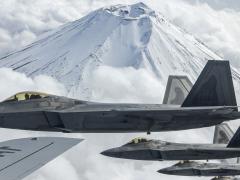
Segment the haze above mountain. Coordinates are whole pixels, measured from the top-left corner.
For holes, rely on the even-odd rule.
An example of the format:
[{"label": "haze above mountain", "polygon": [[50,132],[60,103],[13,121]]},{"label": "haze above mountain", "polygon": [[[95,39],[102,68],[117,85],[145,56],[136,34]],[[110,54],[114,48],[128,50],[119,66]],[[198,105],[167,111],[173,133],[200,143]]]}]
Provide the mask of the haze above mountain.
[{"label": "haze above mountain", "polygon": [[219,10],[224,9],[232,9],[238,11],[240,10],[240,2],[235,0],[186,0],[187,2],[196,3],[204,3],[208,4],[212,7]]}]

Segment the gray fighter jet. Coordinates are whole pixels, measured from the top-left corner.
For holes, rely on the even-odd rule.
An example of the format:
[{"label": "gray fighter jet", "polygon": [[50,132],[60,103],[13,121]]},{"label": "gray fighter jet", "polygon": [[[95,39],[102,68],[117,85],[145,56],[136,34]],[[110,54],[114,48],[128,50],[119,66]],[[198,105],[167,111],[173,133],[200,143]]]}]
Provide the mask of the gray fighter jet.
[{"label": "gray fighter jet", "polygon": [[193,162],[189,161],[191,162],[180,162],[170,167],[164,168],[158,171],[160,173],[171,175],[190,176],[233,176],[240,175],[240,164],[235,164],[215,163],[211,163],[197,162]]},{"label": "gray fighter jet", "polygon": [[166,160],[201,160],[220,159],[224,159],[240,157],[240,126],[239,128],[230,141],[227,145],[223,144],[192,144],[176,143],[168,142],[157,140],[150,140],[143,138],[137,138],[126,144],[120,147],[115,148],[104,151],[102,154],[107,156],[126,159],[145,160],[155,160],[159,161]]},{"label": "gray fighter jet", "polygon": [[174,88],[174,91],[170,92],[172,101],[166,101],[165,104],[124,104],[102,103],[89,102],[35,92],[25,92],[17,94],[0,103],[0,127],[27,130],[73,132],[82,132],[95,133],[99,132],[103,133],[114,132],[146,132],[171,131],[198,128],[211,126],[219,124],[223,122],[240,118],[240,112],[238,112],[229,61],[217,61],[213,60],[208,62],[194,85],[181,105],[172,105],[181,102],[190,86],[189,82],[179,81],[181,86]]},{"label": "gray fighter jet", "polygon": [[67,138],[55,137],[38,137],[34,138],[30,138],[16,139],[3,142],[0,142],[0,180],[18,180],[23,178],[29,175],[43,166],[47,163],[66,151],[76,145],[83,140],[79,139]]},{"label": "gray fighter jet", "polygon": [[212,180],[239,180],[239,178],[232,177],[224,176],[218,176],[211,179]]}]

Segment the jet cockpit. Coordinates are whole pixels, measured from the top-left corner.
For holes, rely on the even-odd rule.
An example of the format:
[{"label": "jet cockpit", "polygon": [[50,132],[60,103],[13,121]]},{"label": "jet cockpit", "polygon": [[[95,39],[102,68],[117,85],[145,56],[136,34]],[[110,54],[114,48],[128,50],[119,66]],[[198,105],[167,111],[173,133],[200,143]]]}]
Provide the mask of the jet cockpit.
[{"label": "jet cockpit", "polygon": [[147,142],[151,141],[150,140],[145,138],[139,137],[137,138],[136,138],[132,140],[128,143],[125,145],[137,144]]},{"label": "jet cockpit", "polygon": [[39,92],[29,91],[23,91],[25,92],[21,92],[14,95],[10,97],[3,101],[4,102],[19,101],[23,101],[33,99],[40,99],[44,98],[49,97],[49,94]]}]

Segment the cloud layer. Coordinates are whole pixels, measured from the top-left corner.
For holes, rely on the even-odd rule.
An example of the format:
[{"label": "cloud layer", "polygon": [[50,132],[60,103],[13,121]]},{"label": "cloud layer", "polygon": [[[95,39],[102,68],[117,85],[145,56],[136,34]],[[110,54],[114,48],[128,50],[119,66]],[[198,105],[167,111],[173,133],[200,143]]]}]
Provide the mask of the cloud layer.
[{"label": "cloud layer", "polygon": [[240,30],[240,12],[232,10],[226,9],[216,10],[207,4],[205,3],[201,4],[190,4],[182,2],[176,3],[173,2],[160,7],[160,12],[164,14],[177,25],[184,28],[189,32],[190,32],[197,37],[212,49],[225,59],[230,60],[235,66],[240,67],[240,37],[237,35]]},{"label": "cloud layer", "polygon": [[52,78],[48,76],[42,75],[34,77],[33,79],[31,78],[26,77],[26,75],[21,73],[16,72],[11,69],[7,68],[0,68],[0,81],[1,85],[0,92],[0,101],[1,101],[10,96],[18,92],[25,91],[36,91],[49,93],[51,94],[66,95],[66,91],[63,85]]},{"label": "cloud layer", "polygon": [[88,80],[89,84],[88,86],[92,92],[91,98],[93,101],[110,102],[120,102],[124,103],[128,102],[143,103],[161,103],[163,98],[162,93],[165,89],[162,84],[155,76],[155,75],[144,69],[136,69],[131,67],[121,68],[117,68],[106,66],[101,66],[93,72],[91,78],[90,76]]}]

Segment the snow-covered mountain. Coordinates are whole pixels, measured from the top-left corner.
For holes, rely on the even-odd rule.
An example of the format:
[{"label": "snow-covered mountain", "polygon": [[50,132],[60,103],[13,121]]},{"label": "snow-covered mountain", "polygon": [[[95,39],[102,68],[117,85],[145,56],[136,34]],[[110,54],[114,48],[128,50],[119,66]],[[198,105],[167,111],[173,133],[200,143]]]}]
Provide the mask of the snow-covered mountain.
[{"label": "snow-covered mountain", "polygon": [[35,76],[41,74],[45,74],[55,78],[64,84],[71,95],[80,94],[87,98],[91,92],[89,85],[88,79],[95,70],[103,66],[107,66],[118,69],[131,67],[135,69],[144,69],[152,74],[165,86],[168,74],[188,74],[193,81],[196,77],[208,59],[222,59],[201,42],[190,34],[169,22],[163,15],[152,10],[143,3],[138,3],[131,5],[119,5],[102,8],[97,10],[78,20],[62,26],[41,36],[37,41],[18,51],[16,51],[4,57],[0,58],[0,67],[10,67],[17,71],[22,72],[30,76]]}]

